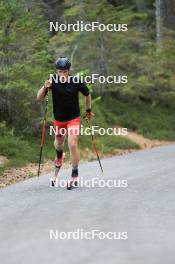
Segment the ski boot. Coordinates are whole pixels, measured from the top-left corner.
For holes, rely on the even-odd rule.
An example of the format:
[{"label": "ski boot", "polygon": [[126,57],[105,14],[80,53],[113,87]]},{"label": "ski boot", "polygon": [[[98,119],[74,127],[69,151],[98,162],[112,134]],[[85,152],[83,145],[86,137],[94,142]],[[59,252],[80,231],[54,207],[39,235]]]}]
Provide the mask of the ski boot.
[{"label": "ski boot", "polygon": [[71,180],[68,180],[67,185],[67,190],[70,190],[74,187],[78,187],[79,180],[78,171],[79,170],[74,170],[72,171]]}]

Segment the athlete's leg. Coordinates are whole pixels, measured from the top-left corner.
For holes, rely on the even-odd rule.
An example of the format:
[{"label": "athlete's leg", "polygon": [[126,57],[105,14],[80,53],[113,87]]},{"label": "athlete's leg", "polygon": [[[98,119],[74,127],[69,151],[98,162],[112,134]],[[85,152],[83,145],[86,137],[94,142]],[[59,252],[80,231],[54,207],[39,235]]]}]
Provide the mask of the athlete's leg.
[{"label": "athlete's leg", "polygon": [[63,156],[63,150],[64,146],[65,136],[55,136],[54,145],[56,152],[56,158],[57,160],[61,160]]},{"label": "athlete's leg", "polygon": [[[80,122],[80,118],[77,118],[73,120],[68,124],[68,143],[70,154],[70,158],[72,166],[71,182],[72,181],[74,181],[75,184],[78,185],[78,179],[79,181],[78,174],[78,169],[79,159],[78,142],[79,134]],[[68,181],[68,185],[70,185],[69,183]]]},{"label": "athlete's leg", "polygon": [[56,151],[55,164],[55,169],[54,176],[51,181],[51,185],[54,186],[56,186],[58,183],[57,176],[60,169],[62,165],[63,159],[63,150],[65,138],[65,136],[56,136],[55,134],[54,146]]},{"label": "athlete's leg", "polygon": [[72,169],[71,178],[67,183],[67,189],[70,190],[71,190],[72,186],[73,183],[75,185],[73,186],[78,186],[79,179],[78,172],[79,157],[78,144],[78,136],[76,135],[72,135],[68,134],[68,144],[70,152],[70,158],[72,166]]},{"label": "athlete's leg", "polygon": [[67,129],[68,127],[68,143],[70,154],[70,158],[73,169],[74,167],[78,167],[79,161],[78,141],[79,136],[80,122],[80,118],[78,117],[68,122]]},{"label": "athlete's leg", "polygon": [[74,168],[78,167],[79,162],[79,158],[78,143],[78,136],[76,135],[68,135],[68,143],[70,154],[70,158],[73,169]]},{"label": "athlete's leg", "polygon": [[56,120],[54,120],[54,128],[56,132],[54,143],[55,151],[56,149],[56,154],[55,163],[56,167],[61,167],[62,163],[63,155],[63,150],[65,138],[66,132],[67,134],[66,127],[67,129],[67,124],[65,122],[61,122]]}]

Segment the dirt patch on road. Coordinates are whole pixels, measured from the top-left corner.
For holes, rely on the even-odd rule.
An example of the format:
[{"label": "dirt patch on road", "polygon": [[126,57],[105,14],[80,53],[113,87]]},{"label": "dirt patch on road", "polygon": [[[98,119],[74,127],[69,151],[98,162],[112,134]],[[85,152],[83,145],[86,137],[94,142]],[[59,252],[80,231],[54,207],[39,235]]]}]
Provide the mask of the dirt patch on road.
[{"label": "dirt patch on road", "polygon": [[[19,168],[11,168],[6,170],[0,178],[0,188],[5,187],[7,186],[18,182],[32,177],[35,176],[37,176],[38,170],[38,164],[34,163],[29,163],[27,166]],[[53,170],[54,166],[53,161],[47,159],[41,167],[41,174],[45,174],[48,173]],[[63,168],[68,168],[69,166],[70,165],[66,162],[65,161]]]},{"label": "dirt patch on road", "polygon": [[5,156],[1,156],[0,154],[0,166],[5,165],[7,162],[8,164],[8,160]]},{"label": "dirt patch on road", "polygon": [[175,143],[175,142],[171,141],[167,141],[163,140],[164,141],[153,139],[154,140],[146,138],[141,135],[131,131],[128,131],[128,135],[126,137],[133,141],[139,145],[141,149],[149,149],[154,147],[163,146]]}]

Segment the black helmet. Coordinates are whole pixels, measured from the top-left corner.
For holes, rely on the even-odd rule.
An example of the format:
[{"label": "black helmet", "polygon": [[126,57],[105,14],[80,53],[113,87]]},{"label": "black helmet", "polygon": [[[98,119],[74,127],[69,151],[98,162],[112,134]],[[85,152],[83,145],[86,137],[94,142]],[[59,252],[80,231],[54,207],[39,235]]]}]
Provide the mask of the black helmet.
[{"label": "black helmet", "polygon": [[69,69],[71,66],[70,60],[66,57],[60,57],[60,59],[59,57],[55,63],[55,65],[56,69],[63,70],[69,70]]}]

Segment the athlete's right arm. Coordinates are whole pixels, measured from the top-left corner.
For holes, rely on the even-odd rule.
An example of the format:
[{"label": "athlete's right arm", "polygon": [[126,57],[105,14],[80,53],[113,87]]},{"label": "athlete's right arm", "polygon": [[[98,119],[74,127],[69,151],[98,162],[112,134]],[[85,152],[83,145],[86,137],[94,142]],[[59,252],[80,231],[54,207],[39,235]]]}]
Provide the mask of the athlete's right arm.
[{"label": "athlete's right arm", "polygon": [[42,101],[44,98],[49,88],[51,88],[52,83],[51,82],[50,80],[46,80],[44,84],[44,86],[42,86],[39,90],[37,94],[37,98],[36,98],[38,102]]}]

